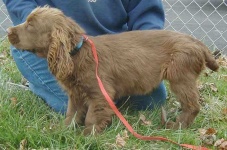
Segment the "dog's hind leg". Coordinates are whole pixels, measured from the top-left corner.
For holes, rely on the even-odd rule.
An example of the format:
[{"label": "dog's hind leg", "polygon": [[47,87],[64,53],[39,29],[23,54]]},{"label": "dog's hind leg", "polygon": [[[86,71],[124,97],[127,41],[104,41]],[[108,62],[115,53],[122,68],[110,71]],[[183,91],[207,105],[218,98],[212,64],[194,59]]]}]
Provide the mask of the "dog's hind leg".
[{"label": "dog's hind leg", "polygon": [[165,68],[163,72],[163,78],[169,81],[171,90],[175,95],[178,101],[180,102],[182,110],[181,114],[177,118],[175,123],[167,123],[167,128],[172,128],[176,129],[180,127],[181,125],[181,128],[186,128],[193,123],[194,120],[200,110],[199,97],[199,92],[197,86],[196,81],[204,67],[204,62],[202,58],[203,56],[198,52],[193,49],[186,47],[181,51],[176,51],[181,48],[176,47],[176,50],[171,56],[170,63],[166,64]]},{"label": "dog's hind leg", "polygon": [[[199,96],[199,92],[197,88],[196,81],[196,80],[191,78],[191,80],[185,79],[187,80],[171,81],[170,82],[170,87],[172,91],[173,92],[180,103],[181,105],[182,111],[179,117],[178,116],[175,123],[171,122],[167,123],[167,128],[171,128],[178,129],[181,125],[181,128],[186,128],[191,124],[192,124],[195,118],[199,112],[200,111]],[[187,75],[183,77],[186,78]]]}]

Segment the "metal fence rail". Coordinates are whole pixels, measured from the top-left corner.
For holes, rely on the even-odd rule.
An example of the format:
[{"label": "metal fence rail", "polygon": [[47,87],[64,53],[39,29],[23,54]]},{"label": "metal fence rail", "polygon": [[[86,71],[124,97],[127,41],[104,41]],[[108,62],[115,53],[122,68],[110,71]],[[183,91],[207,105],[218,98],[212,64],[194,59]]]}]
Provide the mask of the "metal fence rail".
[{"label": "metal fence rail", "polygon": [[[221,51],[227,55],[227,0],[191,0],[193,1],[185,0],[162,0],[164,5],[166,17],[165,30],[173,30],[189,34],[204,42],[208,46],[212,49],[217,49]],[[12,25],[12,24],[8,16],[7,11],[3,3],[0,0],[0,40],[5,39],[5,31],[8,27]]]}]

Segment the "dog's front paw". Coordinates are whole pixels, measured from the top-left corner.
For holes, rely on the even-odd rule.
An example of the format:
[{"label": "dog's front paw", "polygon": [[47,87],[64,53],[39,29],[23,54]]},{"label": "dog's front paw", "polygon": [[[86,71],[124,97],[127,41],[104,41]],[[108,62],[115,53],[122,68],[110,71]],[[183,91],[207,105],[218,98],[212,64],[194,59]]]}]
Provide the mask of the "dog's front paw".
[{"label": "dog's front paw", "polygon": [[98,126],[96,125],[93,125],[85,127],[84,131],[83,132],[83,133],[85,136],[90,135],[95,135],[100,134],[103,130]]},{"label": "dog's front paw", "polygon": [[67,127],[68,126],[70,125],[72,121],[72,117],[66,117],[64,121],[64,123]]},{"label": "dog's front paw", "polygon": [[179,123],[173,122],[174,121],[170,121],[166,122],[166,125],[165,125],[167,129],[175,129],[175,130],[179,128]]},{"label": "dog's front paw", "polygon": [[188,127],[189,125],[184,122],[176,121],[177,122],[169,121],[166,123],[166,128],[169,129],[174,129],[175,130],[180,129],[184,129]]},{"label": "dog's front paw", "polygon": [[95,134],[95,130],[94,126],[88,126],[90,127],[86,127],[83,132],[83,135],[87,136],[90,135],[94,135]]}]

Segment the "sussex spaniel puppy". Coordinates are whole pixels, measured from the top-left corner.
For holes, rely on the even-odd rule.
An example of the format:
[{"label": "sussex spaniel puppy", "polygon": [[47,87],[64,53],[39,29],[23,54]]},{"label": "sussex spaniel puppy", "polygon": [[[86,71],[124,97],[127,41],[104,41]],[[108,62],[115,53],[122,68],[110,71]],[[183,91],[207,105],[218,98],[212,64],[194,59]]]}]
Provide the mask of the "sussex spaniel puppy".
[{"label": "sussex spaniel puppy", "polygon": [[[97,49],[99,60],[99,66],[98,73],[110,97],[114,100],[124,96],[133,95],[143,95],[149,93],[159,85],[162,80],[168,80],[172,91],[176,96],[182,107],[182,112],[176,121],[168,124],[168,127],[178,128],[180,123],[183,128],[188,127],[193,121],[200,111],[199,98],[199,94],[196,83],[196,80],[201,72],[206,66],[212,70],[216,71],[218,66],[208,49],[203,43],[187,35],[172,31],[149,30],[145,31],[134,31],[111,35],[91,36],[87,37],[93,41]],[[84,133],[87,134],[91,132],[93,128],[99,133],[108,125],[110,124],[114,113],[104,98],[99,88],[95,73],[95,64],[91,49],[91,45],[86,41],[81,41],[81,37],[86,33],[78,24],[68,17],[67,17],[58,9],[46,7],[38,7],[30,14],[25,22],[17,26],[8,29],[8,39],[16,48],[33,52],[39,56],[47,58],[49,69],[66,91],[69,97],[67,112],[65,122],[67,125],[74,121],[80,124],[85,124],[85,129]],[[77,44],[83,42],[77,53],[71,53]],[[71,119],[76,115],[75,120]]]}]

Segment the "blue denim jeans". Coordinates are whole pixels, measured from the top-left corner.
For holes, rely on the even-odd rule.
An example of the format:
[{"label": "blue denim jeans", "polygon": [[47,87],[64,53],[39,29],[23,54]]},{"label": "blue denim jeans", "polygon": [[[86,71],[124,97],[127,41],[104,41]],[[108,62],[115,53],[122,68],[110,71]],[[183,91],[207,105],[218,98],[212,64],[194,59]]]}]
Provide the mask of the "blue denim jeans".
[{"label": "blue denim jeans", "polygon": [[[29,82],[29,86],[32,92],[39,96],[40,97],[53,109],[57,112],[59,112],[63,114],[66,112],[68,99],[66,94],[61,88],[57,82],[55,78],[50,72],[48,69],[48,65],[46,59],[40,58],[37,56],[29,52],[25,51],[20,51],[16,49],[12,46],[11,49],[12,55],[16,63],[19,70],[22,74]],[[163,83],[161,83],[159,87],[155,89],[152,93],[144,96],[131,96],[130,101],[131,104],[138,110],[148,109],[152,109],[154,105],[162,105],[165,101],[167,96],[165,87]]]}]

